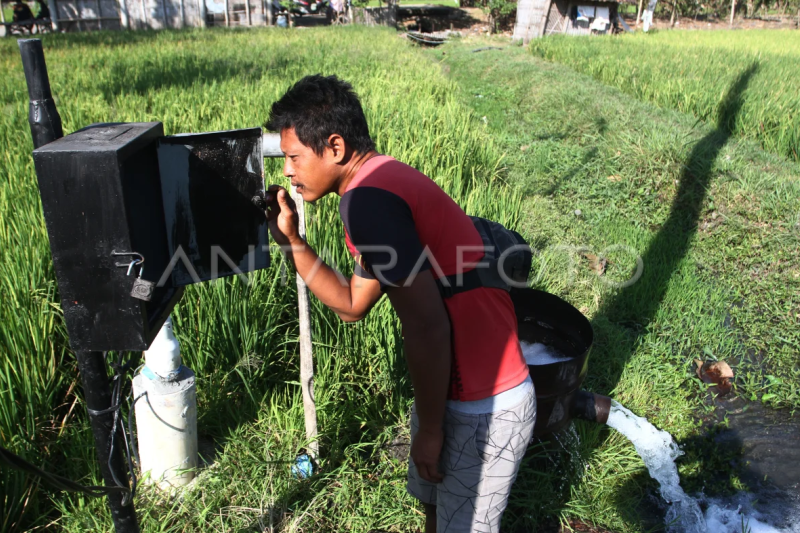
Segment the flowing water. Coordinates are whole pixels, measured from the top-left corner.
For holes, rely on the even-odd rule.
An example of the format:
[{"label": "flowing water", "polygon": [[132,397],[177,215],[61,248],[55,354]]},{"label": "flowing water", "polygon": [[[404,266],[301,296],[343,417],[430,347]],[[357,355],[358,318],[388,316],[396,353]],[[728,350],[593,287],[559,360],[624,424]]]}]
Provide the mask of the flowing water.
[{"label": "flowing water", "polygon": [[562,354],[553,348],[540,343],[528,343],[522,340],[520,343],[522,348],[523,354],[527,364],[539,366],[564,361],[571,359],[571,357]]},{"label": "flowing water", "polygon": [[[669,505],[665,521],[668,525],[668,531],[678,533],[794,533],[800,530],[800,521],[795,519],[779,528],[770,525],[763,521],[765,517],[758,511],[752,508],[750,499],[745,495],[740,495],[737,499],[729,500],[713,499],[702,501],[687,495],[680,486],[677,468],[674,462],[682,453],[668,432],[657,429],[645,419],[637,416],[617,402],[613,401],[607,424],[630,439],[637,452],[642,458],[651,476],[659,482],[661,495]],[[707,507],[704,513],[701,507],[701,502]]]}]

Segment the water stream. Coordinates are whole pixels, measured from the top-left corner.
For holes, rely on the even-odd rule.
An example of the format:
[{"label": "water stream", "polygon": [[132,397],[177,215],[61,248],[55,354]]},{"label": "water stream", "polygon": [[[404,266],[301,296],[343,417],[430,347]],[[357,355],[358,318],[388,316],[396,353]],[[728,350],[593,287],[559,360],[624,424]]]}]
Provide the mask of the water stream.
[{"label": "water stream", "polygon": [[705,512],[701,509],[701,501],[686,494],[681,487],[675,459],[683,454],[668,432],[657,429],[644,418],[637,416],[616,401],[612,401],[612,405],[607,424],[627,437],[643,460],[651,476],[659,482],[661,495],[669,505],[665,521],[669,532],[681,533],[794,533],[800,530],[800,521],[793,519],[793,523],[779,529],[766,523],[761,513],[753,508],[751,499],[744,495],[729,501],[721,500],[707,500],[702,502],[707,506]]}]

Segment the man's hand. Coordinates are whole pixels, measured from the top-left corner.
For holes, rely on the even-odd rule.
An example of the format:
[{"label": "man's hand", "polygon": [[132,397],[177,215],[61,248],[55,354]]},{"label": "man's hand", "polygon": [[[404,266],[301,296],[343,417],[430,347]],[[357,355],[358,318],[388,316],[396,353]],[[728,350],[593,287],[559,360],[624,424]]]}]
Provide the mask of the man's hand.
[{"label": "man's hand", "polygon": [[433,483],[442,483],[443,477],[439,469],[439,460],[443,444],[443,432],[441,428],[429,430],[421,428],[416,434],[412,445],[410,453],[419,474],[423,479]]},{"label": "man's hand", "polygon": [[267,190],[265,197],[267,208],[266,214],[270,231],[277,244],[284,246],[296,244],[300,241],[299,230],[299,220],[295,203],[286,189],[278,185],[271,185]]},{"label": "man's hand", "polygon": [[443,424],[449,385],[452,353],[450,319],[430,269],[419,273],[412,281],[408,279],[398,282],[396,287],[387,290],[387,294],[402,324],[404,336],[404,350],[414,389],[416,415],[419,422],[419,429],[412,444],[411,455],[421,477],[433,483],[442,482],[442,475],[439,471],[439,461],[443,444]]}]

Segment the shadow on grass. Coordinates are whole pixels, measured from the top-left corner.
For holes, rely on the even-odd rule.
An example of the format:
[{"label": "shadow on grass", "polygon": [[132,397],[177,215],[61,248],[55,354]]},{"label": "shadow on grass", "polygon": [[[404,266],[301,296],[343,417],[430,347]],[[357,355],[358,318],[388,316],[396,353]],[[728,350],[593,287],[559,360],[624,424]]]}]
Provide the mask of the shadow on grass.
[{"label": "shadow on grass", "polygon": [[580,162],[571,168],[565,173],[554,179],[550,187],[541,191],[540,194],[547,196],[553,195],[565,183],[571,180],[591,162],[598,157],[599,151],[596,146],[590,148],[584,155]]},{"label": "shadow on grass", "polygon": [[106,101],[111,102],[116,96],[130,94],[145,95],[152,92],[174,87],[188,88],[196,84],[209,84],[215,82],[223,82],[235,79],[244,82],[251,82],[259,80],[267,70],[284,70],[290,65],[290,59],[282,56],[271,57],[267,63],[239,58],[235,61],[224,59],[207,60],[194,56],[175,56],[172,60],[159,63],[148,62],[142,63],[140,59],[136,58],[118,62],[112,66],[110,78],[102,83],[100,89]]},{"label": "shadow on grass", "polygon": [[[678,189],[666,220],[643,254],[644,271],[641,278],[635,283],[622,289],[602,304],[592,324],[596,335],[593,355],[594,361],[603,361],[592,366],[592,386],[595,391],[608,394],[617,386],[624,369],[662,304],[672,277],[689,251],[695,235],[716,159],[732,135],[736,118],[742,106],[742,96],[751,78],[759,68],[755,63],[740,74],[728,91],[718,113],[715,129],[698,141],[683,166]],[[515,532],[531,516],[543,516],[557,519],[571,495],[572,487],[579,483],[583,473],[581,465],[573,465],[571,458],[556,450],[554,457],[542,458],[540,450],[527,459],[514,487],[504,522]],[[648,473],[644,472],[627,482],[619,491],[620,497],[614,504],[621,518],[631,524],[638,524],[644,531],[661,525],[653,521],[657,505],[648,494],[642,493],[641,486],[648,486]],[[734,488],[733,473],[728,467],[720,482],[721,492]],[[708,449],[708,443],[690,440],[683,443],[687,448]],[[605,438],[598,434],[593,438],[589,434],[575,446],[580,447],[586,442],[605,442]],[[726,465],[736,460],[736,451],[731,448],[724,452]],[[705,463],[713,460],[696,462],[699,474],[716,467]],[[597,448],[581,450],[580,457],[590,457]],[[584,428],[587,432],[609,431],[603,427]],[[537,509],[531,509],[531,502],[536,502]]]},{"label": "shadow on grass", "polygon": [[[612,323],[647,325],[653,319],[660,307],[672,276],[688,252],[695,235],[702,208],[710,182],[714,163],[722,149],[732,136],[734,124],[742,104],[742,95],[750,79],[759,68],[756,63],[741,73],[729,90],[717,116],[717,128],[697,142],[683,168],[678,189],[668,217],[643,255],[644,270],[642,276],[637,282],[622,289],[600,307],[597,316]],[[642,329],[638,329],[626,351],[615,355],[619,366],[610,377],[607,390],[613,389],[625,364],[635,348],[635,341]]]},{"label": "shadow on grass", "polygon": [[[688,253],[695,236],[702,209],[711,180],[714,164],[721,151],[732,136],[736,119],[742,105],[742,96],[751,78],[759,68],[755,62],[740,74],[730,87],[716,117],[716,128],[697,142],[683,167],[678,188],[668,217],[642,256],[644,267],[643,275],[637,282],[622,289],[601,305],[592,326],[603,336],[612,336],[625,341],[604,352],[602,344],[594,358],[604,360],[604,366],[594,366],[601,371],[596,382],[603,392],[610,393],[617,385],[624,369],[638,346],[640,338],[646,333],[648,324],[654,319],[662,304],[672,277]],[[730,490],[733,486],[730,478],[724,487]],[[686,441],[686,446],[691,447],[700,442]],[[619,504],[620,511],[627,506]]]}]

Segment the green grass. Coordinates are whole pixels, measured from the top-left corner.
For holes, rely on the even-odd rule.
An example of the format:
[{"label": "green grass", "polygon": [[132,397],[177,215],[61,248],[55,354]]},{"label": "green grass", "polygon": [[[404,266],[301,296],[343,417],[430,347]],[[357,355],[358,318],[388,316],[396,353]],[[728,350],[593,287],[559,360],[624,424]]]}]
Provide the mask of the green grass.
[{"label": "green grass", "polygon": [[[738,72],[724,92],[722,111],[707,124],[672,110],[660,110],[561,65],[545,62],[502,39],[459,42],[428,52],[461,88],[462,94],[485,124],[484,128],[505,151],[508,180],[526,191],[522,229],[541,252],[535,268],[538,285],[567,299],[591,318],[596,337],[586,385],[592,390],[609,395],[673,434],[687,454],[679,463],[684,488],[719,494],[746,488],[728,462],[741,452],[721,449],[698,423],[708,409],[704,386],[693,376],[692,359],[721,359],[734,363],[737,393],[752,400],[796,410],[800,405],[798,353],[800,313],[800,265],[796,252],[800,244],[800,164],[765,152],[755,143],[732,136],[730,119],[745,110],[741,97],[755,78],[751,71]],[[579,423],[579,458],[588,464],[582,478],[574,475],[565,486],[563,473],[576,471],[550,465],[521,472],[507,521],[528,527],[556,516],[563,520],[577,518],[617,531],[643,531],[659,522],[647,511],[651,484],[630,444],[600,428]],[[604,277],[599,277],[578,254],[581,249],[597,254],[604,250],[611,263]],[[643,276],[630,287],[614,288],[607,281],[623,281],[635,273],[637,255],[643,258]],[[504,49],[474,53],[470,51],[490,44]]]},{"label": "green grass", "polygon": [[758,141],[767,151],[800,160],[800,94],[796,89],[800,81],[800,35],[789,30],[757,30],[733,33],[724,30],[686,32],[680,31],[578,39],[562,36],[536,40],[530,45],[533,53],[548,60],[565,64],[580,72],[588,74],[604,84],[619,88],[627,93],[665,108],[676,109],[706,121],[714,120],[727,89],[741,72],[753,65],[758,65],[742,97],[742,107],[728,126],[737,136]]},{"label": "green grass", "polygon": [[[797,358],[800,269],[796,255],[800,238],[798,165],[731,134],[728,119],[742,112],[738,99],[764,71],[731,74],[722,109],[705,124],[676,111],[655,108],[561,65],[544,62],[503,40],[457,42],[423,53],[389,31],[360,28],[321,28],[302,31],[244,30],[50,35],[44,40],[51,81],[67,132],[96,121],[163,121],[167,133],[249,127],[263,123],[270,105],[293,81],[308,73],[335,73],[352,82],[361,95],[378,148],[430,174],[468,210],[522,230],[539,251],[534,284],[570,301],[591,318],[597,336],[586,387],[610,395],[673,434],[688,452],[679,465],[685,488],[715,494],[744,487],[728,460],[698,428],[698,413],[705,411],[704,387],[692,376],[691,359],[718,357],[735,363],[737,392],[776,407],[800,407]],[[405,436],[411,392],[400,347],[399,323],[385,300],[361,324],[347,325],[311,299],[322,459],[320,474],[307,481],[293,479],[288,466],[304,442],[297,349],[296,299],[293,279],[276,253],[273,268],[251,275],[249,285],[235,278],[190,287],[173,316],[186,363],[197,373],[201,441],[218,447],[214,465],[200,472],[200,482],[177,498],[144,488],[136,502],[143,531],[409,531],[422,526],[421,510],[405,490],[405,462],[395,456],[391,442]],[[0,444],[75,480],[98,483],[98,474],[73,358],[67,349],[31,158],[24,82],[15,42],[0,40],[0,140],[8,147],[0,160],[0,281],[4,297],[0,348]],[[649,502],[653,486],[631,444],[606,428],[578,422],[573,454],[536,447],[521,470],[505,520],[507,530],[533,530],[553,521],[577,518],[624,533],[650,530],[661,521]],[[111,522],[103,501],[55,493],[2,469],[0,531],[41,527],[70,532],[109,531]],[[309,209],[309,238],[329,261],[349,273],[351,261],[343,245],[335,197]],[[604,249],[612,263],[600,279],[577,254],[583,246],[595,253]],[[624,282],[635,270],[637,254],[645,260],[642,278],[630,287],[614,288],[607,281]],[[267,164],[268,181],[283,183],[278,161]],[[487,42],[505,48],[471,54]]]},{"label": "green grass", "polygon": [[[288,464],[304,444],[298,370],[295,284],[276,253],[273,268],[252,275],[249,286],[234,278],[191,287],[174,313],[176,331],[183,345],[184,361],[198,374],[199,432],[222,448],[216,467],[205,472],[202,484],[179,501],[144,491],[139,502],[144,532],[250,528],[271,508],[296,529],[337,530],[343,523],[357,531],[420,524],[420,513],[404,489],[405,468],[382,447],[405,430],[411,395],[400,348],[399,327],[389,304],[383,301],[360,325],[345,325],[315,300],[312,311],[317,382],[316,389],[323,455],[322,474],[309,483],[292,479]],[[303,74],[334,73],[352,82],[360,94],[378,147],[432,176],[471,213],[482,214],[515,227],[519,223],[520,195],[508,190],[498,176],[500,154],[482,132],[473,130],[472,113],[454,98],[455,87],[391,31],[329,28],[304,32],[274,30],[91,34],[46,36],[44,43],[53,91],[67,132],[100,121],[163,121],[167,133],[251,127],[265,122],[270,104]],[[82,482],[98,481],[91,439],[77,391],[76,369],[65,338],[30,152],[26,91],[15,41],[3,41],[0,68],[1,135],[6,150],[0,163],[1,277],[3,285],[0,409],[0,443],[39,463]],[[49,493],[24,478],[3,470],[2,530],[40,526],[54,520],[63,531],[110,530],[110,520],[102,501]],[[314,246],[347,273],[352,270],[334,197],[310,209],[309,236]],[[280,161],[268,163],[267,181],[283,183]]]}]

